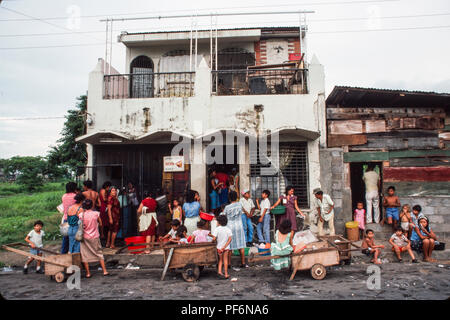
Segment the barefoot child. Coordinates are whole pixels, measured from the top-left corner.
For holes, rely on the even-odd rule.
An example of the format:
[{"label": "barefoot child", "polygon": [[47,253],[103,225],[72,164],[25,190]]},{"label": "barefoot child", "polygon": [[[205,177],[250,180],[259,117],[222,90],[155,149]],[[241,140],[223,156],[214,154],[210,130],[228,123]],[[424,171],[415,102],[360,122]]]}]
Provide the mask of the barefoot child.
[{"label": "barefoot child", "polygon": [[420,218],[417,225],[415,225],[411,235],[411,245],[412,249],[419,252],[423,251],[424,262],[436,262],[437,260],[431,257],[437,238],[433,231],[429,225],[428,220],[424,217]]},{"label": "barefoot child", "polygon": [[381,264],[381,259],[379,259],[380,253],[381,255],[381,250],[379,249],[384,249],[384,245],[375,245],[374,236],[374,231],[370,229],[366,229],[366,236],[363,241],[361,247],[363,249],[362,252],[368,256],[374,254],[374,258],[371,261],[372,263],[377,264]]},{"label": "barefoot child", "polygon": [[172,220],[177,220],[181,223],[183,221],[182,218],[182,208],[178,200],[174,199],[172,203],[174,205],[169,204],[169,210],[172,216]]},{"label": "barefoot child", "polygon": [[410,210],[410,206],[407,204],[406,204],[402,206],[401,211],[399,216],[400,220],[401,229],[403,230],[403,234],[407,237],[409,237],[410,222],[411,224],[412,222],[412,220]]},{"label": "barefoot child", "polygon": [[[227,279],[229,278],[228,271],[228,257],[230,249],[230,245],[232,238],[232,232],[230,228],[226,227],[228,220],[226,215],[221,215],[217,217],[218,226],[210,236],[214,238],[212,239],[217,241],[217,251],[219,256],[218,269],[218,275],[220,278]],[[224,275],[222,272],[222,265],[223,263]]]},{"label": "barefoot child", "polygon": [[159,241],[162,242],[171,241],[169,240],[176,239],[176,236],[177,230],[180,226],[180,221],[176,219],[173,219],[171,223],[171,229],[165,236],[161,237],[159,237]]},{"label": "barefoot child", "polygon": [[388,189],[388,195],[384,197],[383,201],[383,205],[386,209],[386,216],[388,220],[388,224],[392,225],[394,231],[397,226],[399,221],[399,214],[398,209],[400,206],[400,202],[398,196],[395,195],[395,187],[391,185]]},{"label": "barefoot child", "polygon": [[353,218],[353,220],[358,222],[359,234],[360,239],[362,239],[364,235],[365,225],[366,212],[364,208],[363,202],[359,201],[358,203],[357,201],[357,207],[354,211]]},{"label": "barefoot child", "polygon": [[[34,223],[33,231],[32,229],[25,238],[25,241],[29,243],[31,248],[30,249],[30,254],[40,256],[42,256],[41,248],[43,247],[42,237],[46,234],[42,229],[44,224],[39,220]],[[26,261],[23,271],[24,274],[27,274],[28,270],[28,265],[35,259],[31,257]],[[41,261],[37,261],[36,273],[43,273],[41,266]]]},{"label": "barefoot child", "polygon": [[401,253],[405,251],[407,251],[411,258],[413,263],[418,263],[418,262],[413,253],[411,247],[410,242],[407,237],[403,234],[403,231],[401,227],[397,227],[394,234],[390,238],[389,242],[392,246],[392,250],[396,255],[398,259],[398,262],[402,263]]}]

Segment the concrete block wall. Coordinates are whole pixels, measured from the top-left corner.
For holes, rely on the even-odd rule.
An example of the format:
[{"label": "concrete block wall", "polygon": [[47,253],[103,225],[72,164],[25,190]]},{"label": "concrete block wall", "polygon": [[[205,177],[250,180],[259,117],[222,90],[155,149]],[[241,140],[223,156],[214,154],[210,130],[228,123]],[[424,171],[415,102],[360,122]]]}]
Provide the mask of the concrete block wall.
[{"label": "concrete block wall", "polygon": [[420,205],[422,208],[422,213],[429,218],[431,227],[438,237],[438,238],[445,242],[447,238],[450,239],[450,195],[447,196],[443,195],[441,196],[410,196],[400,197],[401,204],[408,204],[411,206],[411,210],[414,205]]}]

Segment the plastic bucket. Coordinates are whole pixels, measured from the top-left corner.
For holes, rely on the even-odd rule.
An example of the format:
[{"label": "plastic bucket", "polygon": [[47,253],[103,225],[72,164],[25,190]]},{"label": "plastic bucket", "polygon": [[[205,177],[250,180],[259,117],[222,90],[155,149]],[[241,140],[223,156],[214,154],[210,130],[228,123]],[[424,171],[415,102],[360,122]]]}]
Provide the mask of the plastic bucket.
[{"label": "plastic bucket", "polygon": [[270,249],[264,249],[258,248],[258,252],[260,253],[260,256],[269,256],[271,254]]},{"label": "plastic bucket", "polygon": [[359,233],[358,222],[356,221],[350,221],[345,224],[347,236],[347,239],[351,241],[358,241],[359,239]]},{"label": "plastic bucket", "polygon": [[283,205],[278,205],[278,206],[271,210],[270,213],[276,215],[281,214],[285,214],[286,212],[286,207]]},{"label": "plastic bucket", "polygon": [[[145,243],[146,241],[146,237],[144,236],[134,236],[136,237],[131,237],[125,238],[125,243],[128,245],[134,243],[138,244],[141,243]],[[145,249],[146,247],[145,245],[141,246],[131,246],[127,247],[128,251],[130,251],[138,249]],[[141,251],[137,251],[129,252],[133,254],[138,254],[143,252],[143,250]]]}]

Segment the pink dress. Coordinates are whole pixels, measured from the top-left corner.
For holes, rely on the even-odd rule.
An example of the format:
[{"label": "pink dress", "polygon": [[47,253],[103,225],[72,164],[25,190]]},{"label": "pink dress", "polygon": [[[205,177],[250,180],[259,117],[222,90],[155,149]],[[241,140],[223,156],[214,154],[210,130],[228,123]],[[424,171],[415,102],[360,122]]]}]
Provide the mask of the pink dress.
[{"label": "pink dress", "polygon": [[365,209],[355,209],[354,213],[355,217],[355,220],[356,222],[357,220],[359,229],[364,230],[365,228]]},{"label": "pink dress", "polygon": [[208,235],[211,232],[208,230],[201,230],[197,229],[199,230],[194,231],[192,235],[195,236],[195,240],[194,242],[196,243],[209,242]]}]

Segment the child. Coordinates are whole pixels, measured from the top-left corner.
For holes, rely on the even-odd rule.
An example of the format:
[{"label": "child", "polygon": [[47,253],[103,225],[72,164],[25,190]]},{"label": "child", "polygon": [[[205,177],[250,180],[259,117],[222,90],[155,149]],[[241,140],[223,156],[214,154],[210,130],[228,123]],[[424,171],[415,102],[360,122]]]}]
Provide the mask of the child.
[{"label": "child", "polygon": [[411,247],[410,242],[407,238],[403,233],[403,231],[402,227],[397,227],[394,234],[390,238],[389,242],[392,246],[392,250],[396,255],[400,263],[402,262],[401,253],[405,251],[407,251],[409,254],[411,258],[413,263],[418,263],[418,262],[413,253]]},{"label": "child", "polygon": [[[272,243],[271,248],[271,256],[282,255],[286,255],[290,254],[294,250],[292,241],[293,239],[294,232],[292,229],[292,225],[290,220],[283,220],[280,225],[275,235],[275,243]],[[289,267],[290,263],[290,257],[281,257],[283,258],[270,259],[272,267],[276,270]]]},{"label": "child", "polygon": [[[40,256],[42,256],[41,248],[43,247],[43,243],[42,239],[45,233],[42,229],[44,224],[39,220],[34,223],[33,231],[32,229],[25,238],[25,241],[29,243],[31,248],[30,249],[30,254]],[[28,273],[28,265],[35,259],[30,256],[24,266],[23,273],[26,274]],[[41,266],[41,261],[37,261],[36,273],[43,273]]]},{"label": "child", "polygon": [[177,229],[180,227],[180,222],[178,219],[174,219],[171,223],[171,230],[163,237],[159,237],[159,241],[163,241],[167,240],[169,241],[176,238]]},{"label": "child", "polygon": [[270,243],[270,200],[267,198],[271,195],[269,190],[264,190],[262,193],[262,200],[260,205],[258,198],[256,200],[257,206],[261,213],[261,215],[258,221],[257,229],[258,239],[260,244],[265,242],[265,244]]},{"label": "child", "polygon": [[366,211],[365,211],[363,202],[359,201],[358,203],[357,201],[357,207],[354,211],[353,218],[353,220],[358,222],[359,234],[360,232],[359,236],[362,240],[364,233],[365,225],[365,221]]},{"label": "child", "polygon": [[174,242],[180,244],[187,244],[189,243],[187,237],[187,230],[186,226],[182,225],[177,229],[176,235],[176,239],[171,239],[170,242]]},{"label": "child", "polygon": [[207,224],[205,220],[201,219],[197,224],[198,229],[193,232],[192,237],[190,243],[194,243],[211,242],[210,240],[209,242],[208,236],[210,236],[210,231],[207,227]]},{"label": "child", "polygon": [[403,205],[399,216],[400,220],[401,228],[403,230],[403,234],[407,237],[408,237],[409,229],[410,229],[410,225],[412,222],[410,211],[410,207],[408,204],[404,204],[406,205]]},{"label": "child", "polygon": [[[213,240],[217,241],[217,251],[219,256],[218,269],[218,276],[223,279],[229,279],[228,270],[230,248],[230,244],[232,239],[232,232],[230,228],[226,227],[228,220],[226,215],[221,215],[217,217],[217,221],[219,225],[210,236],[212,236]],[[223,263],[224,275],[222,272],[222,265]]]},{"label": "child", "polygon": [[416,205],[414,206],[412,211],[413,213],[411,216],[411,221],[409,229],[409,237],[411,238],[413,227],[414,229],[414,226],[418,225],[418,220],[421,218],[425,218],[425,217],[422,212],[421,214],[422,209],[420,205]]},{"label": "child", "polygon": [[432,258],[431,256],[435,246],[435,241],[438,239],[429,225],[427,218],[420,217],[417,225],[415,225],[411,235],[411,248],[417,252],[423,251],[424,261],[427,262],[437,262],[437,260]]},{"label": "child", "polygon": [[175,220],[175,219],[179,221],[181,224],[182,220],[182,208],[178,200],[174,199],[172,203],[173,203],[173,208],[171,204],[169,204],[169,210],[172,216],[172,219]]},{"label": "child", "polygon": [[383,201],[383,205],[386,209],[386,216],[388,220],[388,224],[390,224],[393,226],[393,230],[395,230],[397,226],[399,220],[399,216],[398,207],[400,207],[400,202],[398,196],[395,195],[395,187],[391,185],[388,189],[388,195],[384,197]]},{"label": "child", "polygon": [[361,247],[363,249],[362,252],[368,256],[374,254],[374,258],[371,261],[372,263],[377,264],[381,264],[381,259],[379,259],[380,253],[381,255],[381,250],[379,249],[384,249],[384,245],[375,245],[374,238],[374,231],[370,229],[368,229],[364,232],[366,232],[366,236],[363,241]]}]

